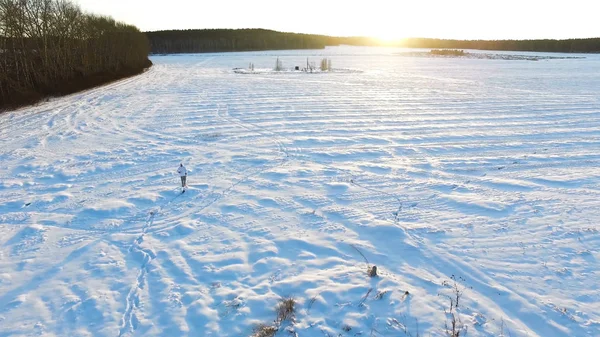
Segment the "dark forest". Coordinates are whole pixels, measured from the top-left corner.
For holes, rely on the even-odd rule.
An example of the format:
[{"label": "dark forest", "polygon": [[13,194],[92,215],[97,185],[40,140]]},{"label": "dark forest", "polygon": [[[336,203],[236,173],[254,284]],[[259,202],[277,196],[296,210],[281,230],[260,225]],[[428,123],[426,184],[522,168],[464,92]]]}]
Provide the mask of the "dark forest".
[{"label": "dark forest", "polygon": [[416,48],[442,48],[517,51],[550,52],[579,53],[600,53],[600,38],[555,40],[548,39],[540,40],[453,40],[422,38],[415,38],[405,39],[393,44],[381,42],[375,39],[364,37],[333,37],[329,36],[280,32],[262,29],[206,29],[202,30],[177,30],[146,32],[151,45],[151,52],[157,54],[222,52],[272,50],[299,49],[322,49],[328,46],[348,45],[363,46],[390,46]]},{"label": "dark forest", "polygon": [[109,17],[86,14],[76,5],[70,2],[61,0],[0,0],[0,110],[37,102],[47,97],[67,94],[140,73],[152,64],[147,57],[150,50],[146,35],[133,26],[118,22]]}]

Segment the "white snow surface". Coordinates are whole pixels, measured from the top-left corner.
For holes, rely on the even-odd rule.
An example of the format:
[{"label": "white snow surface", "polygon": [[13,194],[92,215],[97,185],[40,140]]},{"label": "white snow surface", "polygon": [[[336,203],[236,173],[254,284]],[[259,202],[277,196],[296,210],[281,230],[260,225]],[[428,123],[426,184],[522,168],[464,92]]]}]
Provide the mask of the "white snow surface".
[{"label": "white snow surface", "polygon": [[[295,319],[283,322],[277,336],[424,336],[444,336],[454,277],[462,294],[456,313],[470,336],[600,336],[600,225],[600,56],[592,55],[576,60],[520,61],[396,57],[394,49],[339,47],[316,51],[284,51],[151,57],[155,65],[145,74],[20,110],[0,114],[0,336],[250,336],[257,323],[274,324],[276,302],[285,295],[297,299]],[[289,66],[325,56],[331,58],[336,67],[363,70],[359,73],[271,76],[233,74],[233,68],[251,63],[267,69],[277,56]],[[183,162],[189,170],[187,192],[181,195],[176,168]],[[378,266],[379,277],[369,278],[365,259]]]}]

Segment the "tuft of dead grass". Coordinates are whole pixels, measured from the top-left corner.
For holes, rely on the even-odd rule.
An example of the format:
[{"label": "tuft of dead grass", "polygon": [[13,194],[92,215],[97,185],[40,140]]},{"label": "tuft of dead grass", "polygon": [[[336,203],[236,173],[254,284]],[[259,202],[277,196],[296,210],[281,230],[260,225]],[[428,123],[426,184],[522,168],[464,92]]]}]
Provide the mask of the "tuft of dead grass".
[{"label": "tuft of dead grass", "polygon": [[277,317],[276,322],[280,323],[285,321],[294,319],[295,315],[295,310],[296,300],[291,297],[285,297],[281,299],[276,308]]},{"label": "tuft of dead grass", "polygon": [[254,327],[252,337],[274,337],[278,330],[278,328],[261,323]]}]

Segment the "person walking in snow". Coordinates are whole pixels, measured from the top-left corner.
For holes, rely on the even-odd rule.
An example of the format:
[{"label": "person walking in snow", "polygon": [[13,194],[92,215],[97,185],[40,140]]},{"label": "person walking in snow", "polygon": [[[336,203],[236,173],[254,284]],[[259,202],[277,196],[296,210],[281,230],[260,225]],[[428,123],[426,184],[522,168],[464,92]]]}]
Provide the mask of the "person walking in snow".
[{"label": "person walking in snow", "polygon": [[185,187],[186,185],[187,171],[183,164],[181,162],[179,169],[178,167],[177,171],[179,174],[181,179],[182,187]]}]

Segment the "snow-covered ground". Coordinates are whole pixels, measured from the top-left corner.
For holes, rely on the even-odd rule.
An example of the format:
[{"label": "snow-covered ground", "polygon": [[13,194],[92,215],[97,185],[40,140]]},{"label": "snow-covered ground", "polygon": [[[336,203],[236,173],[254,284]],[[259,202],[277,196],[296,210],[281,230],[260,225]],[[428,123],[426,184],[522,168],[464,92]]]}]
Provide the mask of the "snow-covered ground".
[{"label": "snow-covered ground", "polygon": [[[342,47],[316,51],[289,51],[152,57],[155,66],[143,75],[25,109],[0,115],[0,336],[249,336],[257,323],[273,324],[276,302],[284,295],[297,299],[295,321],[283,323],[279,336],[350,336],[443,336],[454,285],[462,292],[457,313],[471,336],[600,336],[600,209],[600,57],[593,54],[577,60],[521,61],[410,58],[394,56],[397,50]],[[334,67],[363,70],[363,73],[271,76],[234,74],[231,69],[251,63],[267,69],[278,56],[286,65],[301,64],[309,57],[330,56]],[[180,195],[176,170],[181,161],[191,170],[188,191]],[[367,265],[359,251],[380,270],[377,279],[366,276]]]}]

